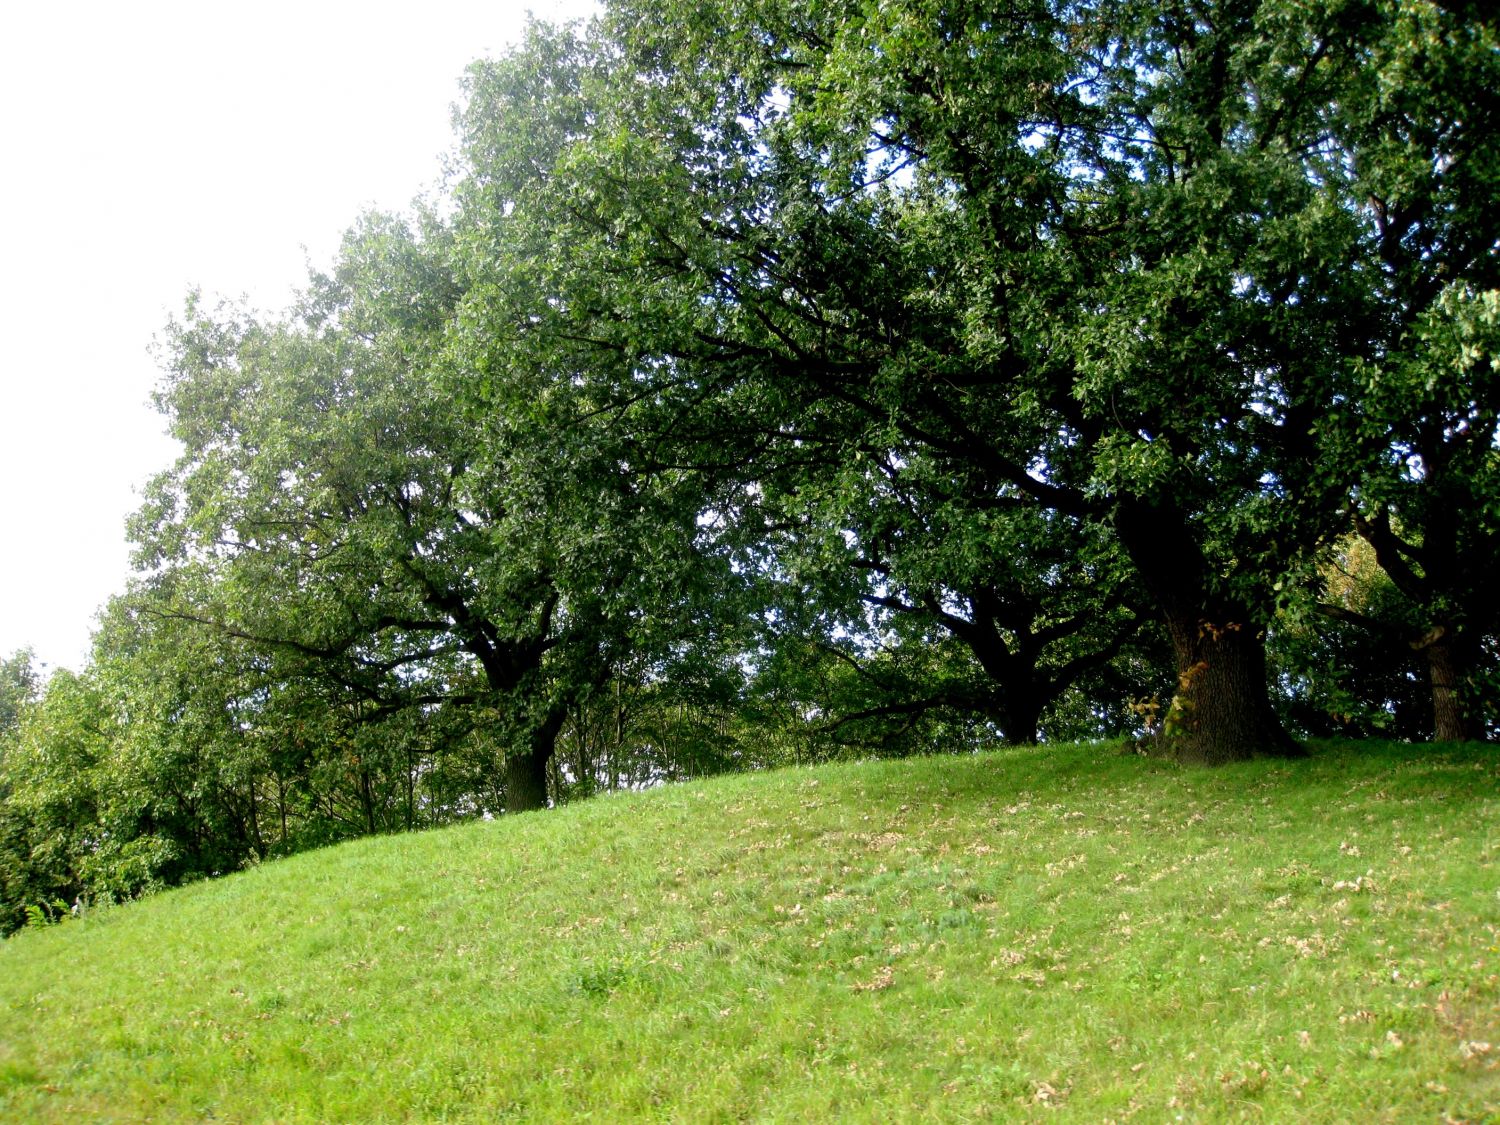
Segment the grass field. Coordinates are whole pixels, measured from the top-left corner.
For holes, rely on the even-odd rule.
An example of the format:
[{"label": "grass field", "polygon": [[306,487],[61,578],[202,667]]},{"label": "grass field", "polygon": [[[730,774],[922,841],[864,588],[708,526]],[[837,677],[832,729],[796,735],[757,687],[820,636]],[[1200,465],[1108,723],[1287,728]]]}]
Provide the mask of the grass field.
[{"label": "grass field", "polygon": [[114,1121],[626,1120],[1500,1121],[1500,756],[1494,749],[1343,745],[1319,747],[1311,759],[1192,771],[1097,745],[824,767],[693,783],[452,830],[350,843],[19,936],[0,946],[0,1119]]}]

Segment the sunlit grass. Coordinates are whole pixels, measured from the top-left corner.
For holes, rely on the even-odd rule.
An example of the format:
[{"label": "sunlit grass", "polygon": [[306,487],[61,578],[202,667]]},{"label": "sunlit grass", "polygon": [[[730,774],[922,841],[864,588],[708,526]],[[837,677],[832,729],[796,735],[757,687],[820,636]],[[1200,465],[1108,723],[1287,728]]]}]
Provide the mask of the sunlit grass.
[{"label": "sunlit grass", "polygon": [[1192,771],[1094,746],[796,770],[686,785],[443,832],[365,841],[299,857],[17,938],[0,947],[0,1117],[15,1119],[363,1121],[396,1119],[933,1120],[1495,1120],[1500,1111],[1500,759],[1493,750],[1336,746],[1305,760]]}]

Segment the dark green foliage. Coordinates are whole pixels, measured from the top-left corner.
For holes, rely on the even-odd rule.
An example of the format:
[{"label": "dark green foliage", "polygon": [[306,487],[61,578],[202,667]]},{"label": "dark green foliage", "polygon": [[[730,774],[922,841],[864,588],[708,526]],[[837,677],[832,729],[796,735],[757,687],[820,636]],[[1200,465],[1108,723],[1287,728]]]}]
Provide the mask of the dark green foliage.
[{"label": "dark green foliage", "polygon": [[1341,103],[1333,124],[1341,143],[1359,155],[1357,188],[1365,204],[1367,268],[1384,278],[1368,359],[1357,368],[1356,408],[1337,421],[1359,461],[1352,521],[1408,607],[1401,623],[1425,664],[1437,737],[1447,740],[1484,737],[1493,722],[1493,647],[1500,630],[1500,594],[1492,578],[1500,542],[1500,449],[1500,374],[1493,359],[1500,340],[1500,260],[1495,252],[1500,229],[1500,67],[1494,26],[1420,3],[1387,8],[1369,41],[1367,70]]}]

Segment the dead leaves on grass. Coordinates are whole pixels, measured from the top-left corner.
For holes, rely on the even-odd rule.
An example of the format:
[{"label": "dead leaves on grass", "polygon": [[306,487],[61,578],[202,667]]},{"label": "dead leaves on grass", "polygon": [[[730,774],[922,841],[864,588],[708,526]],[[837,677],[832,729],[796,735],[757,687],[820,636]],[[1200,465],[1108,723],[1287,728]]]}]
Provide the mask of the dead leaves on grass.
[{"label": "dead leaves on grass", "polygon": [[894,971],[892,965],[884,965],[868,980],[851,984],[851,990],[858,992],[876,992],[883,991],[891,987],[894,982]]}]

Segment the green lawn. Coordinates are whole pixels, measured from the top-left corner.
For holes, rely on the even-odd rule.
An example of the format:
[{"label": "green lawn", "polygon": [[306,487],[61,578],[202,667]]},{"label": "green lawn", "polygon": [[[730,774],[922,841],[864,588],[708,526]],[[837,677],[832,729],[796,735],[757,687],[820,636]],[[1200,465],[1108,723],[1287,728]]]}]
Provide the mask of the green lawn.
[{"label": "green lawn", "polygon": [[1491,747],[1324,746],[1310,760],[1193,771],[1095,746],[825,767],[696,783],[433,833],[369,840],[294,858],[12,939],[0,947],[0,1119],[277,1121],[653,1119],[659,1120],[1500,1121],[1500,755]]}]

